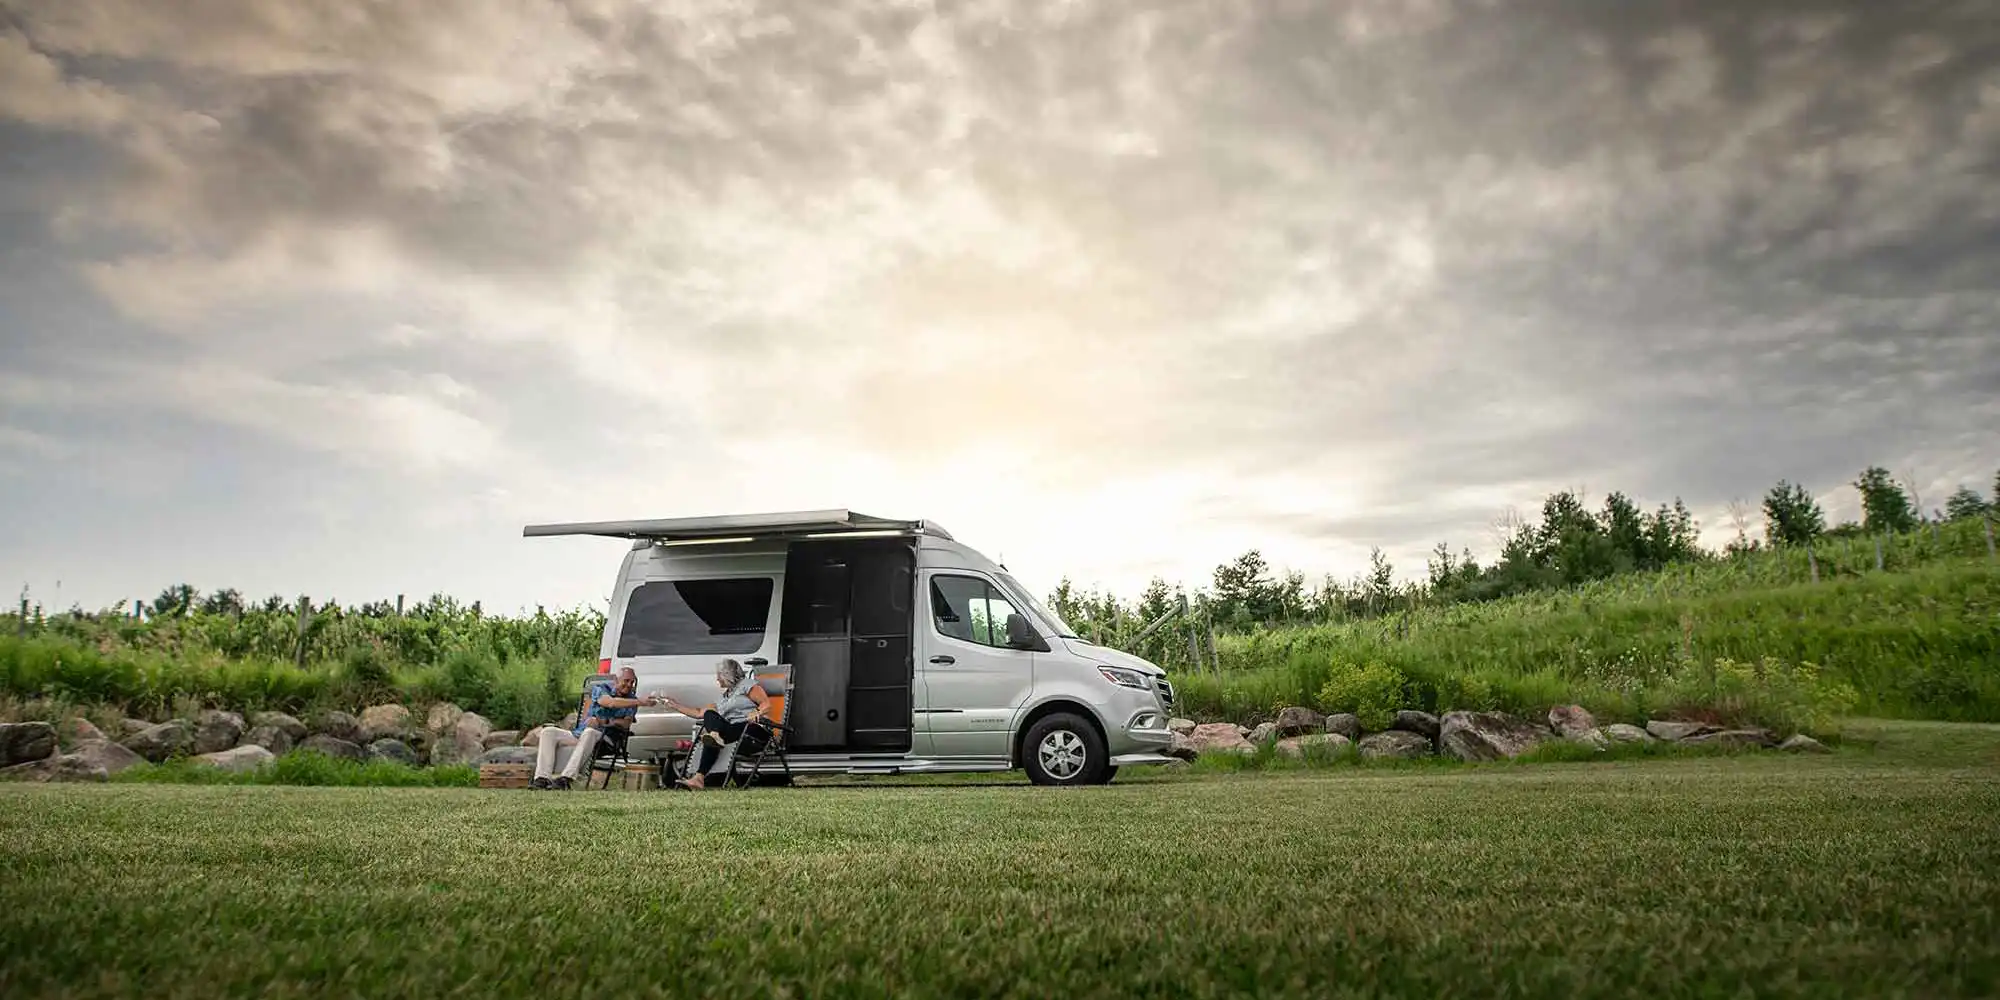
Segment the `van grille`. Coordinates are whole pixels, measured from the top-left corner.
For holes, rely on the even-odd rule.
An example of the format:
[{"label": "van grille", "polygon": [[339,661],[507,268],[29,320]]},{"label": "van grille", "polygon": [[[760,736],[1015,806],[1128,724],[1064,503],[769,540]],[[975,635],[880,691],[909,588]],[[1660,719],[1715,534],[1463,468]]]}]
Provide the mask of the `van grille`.
[{"label": "van grille", "polygon": [[1165,678],[1158,678],[1156,682],[1158,693],[1165,707],[1171,709],[1174,705],[1174,692],[1170,683]]}]

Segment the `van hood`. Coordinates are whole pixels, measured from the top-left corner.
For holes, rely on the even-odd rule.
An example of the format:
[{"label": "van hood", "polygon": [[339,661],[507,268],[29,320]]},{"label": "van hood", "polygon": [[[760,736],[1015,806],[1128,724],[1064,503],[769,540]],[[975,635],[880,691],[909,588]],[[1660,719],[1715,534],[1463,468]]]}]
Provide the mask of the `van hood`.
[{"label": "van hood", "polygon": [[1066,638],[1062,640],[1071,652],[1077,656],[1094,660],[1104,665],[1133,670],[1152,677],[1166,677],[1166,670],[1140,657],[1115,649],[1096,645],[1080,639]]}]

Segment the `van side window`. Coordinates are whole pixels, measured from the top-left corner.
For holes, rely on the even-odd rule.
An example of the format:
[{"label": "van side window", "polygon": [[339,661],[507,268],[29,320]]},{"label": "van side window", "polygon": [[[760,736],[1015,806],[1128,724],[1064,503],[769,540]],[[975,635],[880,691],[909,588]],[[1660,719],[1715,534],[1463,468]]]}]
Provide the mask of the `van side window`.
[{"label": "van side window", "polygon": [[986,581],[975,577],[937,575],[931,581],[931,603],[935,627],[940,634],[963,641],[995,647],[1006,647],[1006,619],[1016,611],[1003,594]]},{"label": "van side window", "polygon": [[629,597],[616,651],[619,657],[666,655],[724,655],[753,653],[762,647],[770,613],[774,582],[771,578],[724,578],[718,579],[648,582],[636,588]]}]

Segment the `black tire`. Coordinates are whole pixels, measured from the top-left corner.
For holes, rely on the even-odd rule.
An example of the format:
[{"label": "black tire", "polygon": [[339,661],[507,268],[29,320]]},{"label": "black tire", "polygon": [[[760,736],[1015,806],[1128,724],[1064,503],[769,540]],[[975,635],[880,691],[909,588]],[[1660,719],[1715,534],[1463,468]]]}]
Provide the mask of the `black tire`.
[{"label": "black tire", "polygon": [[[1028,731],[1023,740],[1020,757],[1024,769],[1033,784],[1049,786],[1076,786],[1104,784],[1112,774],[1106,743],[1089,721],[1071,713],[1054,713],[1037,721]],[[1054,773],[1044,765],[1044,749],[1053,750]]]}]

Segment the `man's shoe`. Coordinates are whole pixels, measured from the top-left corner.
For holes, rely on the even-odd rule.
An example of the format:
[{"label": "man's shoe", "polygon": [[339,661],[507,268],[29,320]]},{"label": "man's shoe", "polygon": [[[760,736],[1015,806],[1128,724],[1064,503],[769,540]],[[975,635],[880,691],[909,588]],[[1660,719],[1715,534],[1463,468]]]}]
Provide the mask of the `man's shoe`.
[{"label": "man's shoe", "polygon": [[572,789],[572,779],[567,776],[558,776],[554,781],[554,788],[558,790],[567,791]]},{"label": "man's shoe", "polygon": [[531,790],[549,790],[552,786],[549,778],[539,776],[532,779],[530,786]]}]

